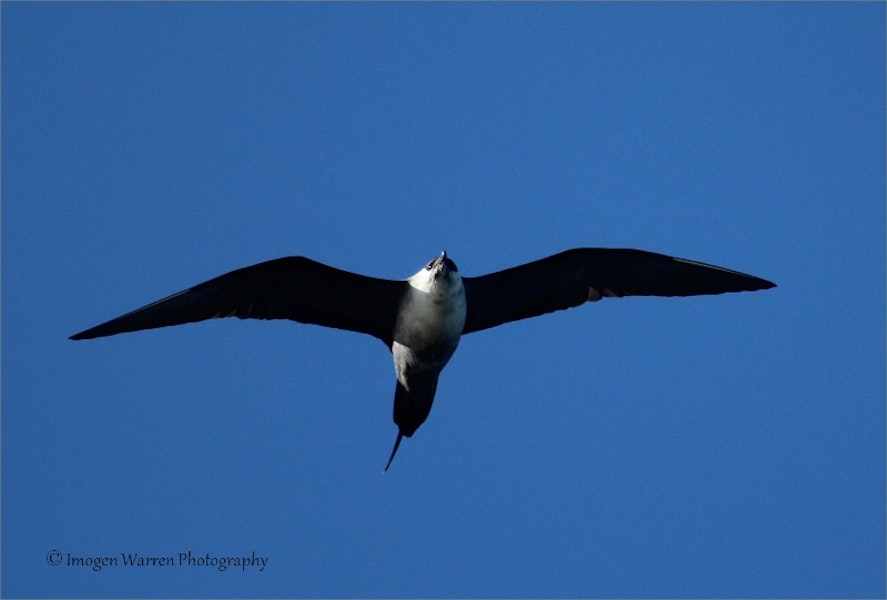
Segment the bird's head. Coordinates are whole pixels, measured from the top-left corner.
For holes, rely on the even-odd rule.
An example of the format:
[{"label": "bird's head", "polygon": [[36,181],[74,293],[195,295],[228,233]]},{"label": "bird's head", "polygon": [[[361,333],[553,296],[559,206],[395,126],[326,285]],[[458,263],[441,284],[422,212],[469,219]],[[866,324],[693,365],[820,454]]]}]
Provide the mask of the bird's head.
[{"label": "bird's head", "polygon": [[461,286],[461,278],[456,265],[448,256],[444,250],[440,256],[436,257],[430,261],[418,272],[408,279],[414,288],[427,292],[437,291],[445,293],[458,290]]}]

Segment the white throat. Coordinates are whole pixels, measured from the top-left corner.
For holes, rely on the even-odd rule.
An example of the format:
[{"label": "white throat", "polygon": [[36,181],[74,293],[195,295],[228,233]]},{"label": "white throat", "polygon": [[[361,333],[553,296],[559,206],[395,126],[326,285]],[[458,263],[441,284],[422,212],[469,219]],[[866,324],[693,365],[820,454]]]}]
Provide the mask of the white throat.
[{"label": "white throat", "polygon": [[463,284],[460,274],[456,271],[448,269],[443,265],[436,265],[429,268],[424,268],[408,279],[410,289],[403,300],[399,324],[413,330],[422,329],[431,337],[458,338],[461,334],[466,314],[466,304]]},{"label": "white throat", "polygon": [[446,295],[459,294],[462,287],[461,275],[455,271],[446,270],[441,266],[432,266],[430,269],[426,267],[417,272],[407,280],[410,286],[416,290],[429,294]]},{"label": "white throat", "polygon": [[441,263],[424,268],[407,280],[409,288],[403,299],[394,334],[395,362],[404,361],[398,368],[398,373],[410,363],[415,367],[426,361],[428,367],[441,369],[457,346],[464,327],[467,309],[463,284],[459,272]]}]

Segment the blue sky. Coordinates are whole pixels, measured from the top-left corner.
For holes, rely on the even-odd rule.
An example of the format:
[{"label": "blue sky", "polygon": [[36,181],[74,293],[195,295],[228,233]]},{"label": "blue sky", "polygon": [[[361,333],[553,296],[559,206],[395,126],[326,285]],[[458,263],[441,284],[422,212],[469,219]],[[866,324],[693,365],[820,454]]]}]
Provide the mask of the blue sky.
[{"label": "blue sky", "polygon": [[[883,3],[406,4],[2,3],[2,594],[6,597],[574,596],[597,597],[883,597],[885,593],[885,12]],[[302,254],[349,271],[404,279],[445,248],[466,276],[483,274],[579,246],[636,247],[718,264],[778,282],[775,291],[712,297],[611,300],[467,336],[444,373],[430,418],[381,474],[397,430],[390,419],[395,377],[387,349],[370,337],[295,323],[224,320],[74,343],[67,336],[220,273],[279,256]],[[191,551],[194,557],[264,556],[267,568],[68,566],[68,557],[173,556]]]}]

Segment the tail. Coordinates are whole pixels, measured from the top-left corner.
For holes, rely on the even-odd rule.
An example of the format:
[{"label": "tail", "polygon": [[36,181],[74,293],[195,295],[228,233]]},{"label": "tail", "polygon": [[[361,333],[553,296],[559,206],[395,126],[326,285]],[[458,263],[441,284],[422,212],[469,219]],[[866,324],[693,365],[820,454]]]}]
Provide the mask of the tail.
[{"label": "tail", "polygon": [[430,411],[436,390],[438,373],[434,373],[426,377],[411,380],[411,390],[407,389],[400,381],[397,382],[394,403],[393,419],[399,430],[399,432],[385,470],[386,473],[398,449],[403,437],[411,437],[426,419]]},{"label": "tail", "polygon": [[403,437],[403,433],[399,432],[388,462],[383,472],[387,472],[395,456],[400,444]]}]

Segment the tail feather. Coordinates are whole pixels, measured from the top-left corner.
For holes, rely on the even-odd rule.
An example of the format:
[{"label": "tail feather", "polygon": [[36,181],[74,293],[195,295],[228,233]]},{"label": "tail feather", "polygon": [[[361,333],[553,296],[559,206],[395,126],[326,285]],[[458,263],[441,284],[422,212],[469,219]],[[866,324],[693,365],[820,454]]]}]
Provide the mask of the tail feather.
[{"label": "tail feather", "polygon": [[392,451],[388,462],[383,472],[387,472],[399,447],[400,444],[403,437],[403,433],[399,432],[398,434]]},{"label": "tail feather", "polygon": [[414,377],[410,379],[410,385],[409,389],[398,380],[395,393],[393,419],[399,430],[398,435],[385,470],[387,472],[399,447],[403,437],[411,437],[427,418],[430,412],[437,386],[438,372],[423,378]]}]

